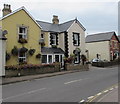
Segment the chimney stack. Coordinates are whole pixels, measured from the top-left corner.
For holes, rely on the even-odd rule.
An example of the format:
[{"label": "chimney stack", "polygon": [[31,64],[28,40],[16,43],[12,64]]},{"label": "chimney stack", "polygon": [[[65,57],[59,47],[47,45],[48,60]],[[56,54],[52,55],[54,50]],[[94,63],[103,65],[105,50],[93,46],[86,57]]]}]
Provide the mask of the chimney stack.
[{"label": "chimney stack", "polygon": [[3,17],[8,14],[12,12],[11,7],[11,5],[5,4],[4,3],[4,7],[2,11],[3,13]]},{"label": "chimney stack", "polygon": [[58,16],[54,15],[53,14],[53,19],[52,20],[53,24],[59,24],[59,21]]}]

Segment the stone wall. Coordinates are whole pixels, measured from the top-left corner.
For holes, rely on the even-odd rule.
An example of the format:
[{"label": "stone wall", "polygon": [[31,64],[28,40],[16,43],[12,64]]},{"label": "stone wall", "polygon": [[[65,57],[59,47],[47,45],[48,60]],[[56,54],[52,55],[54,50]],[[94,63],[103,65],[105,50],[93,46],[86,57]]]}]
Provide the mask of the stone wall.
[{"label": "stone wall", "polygon": [[82,70],[80,71],[87,70],[85,71],[89,70],[89,64],[82,65],[80,64],[72,64],[66,63],[65,65],[65,69],[68,70]]},{"label": "stone wall", "polygon": [[16,70],[11,69],[7,69],[5,72],[5,77],[12,77],[19,76],[32,75],[38,74],[51,73],[60,71],[60,64],[58,63],[54,63],[54,65],[52,66],[43,66],[45,67],[41,66],[40,68],[33,69],[35,68],[23,69],[14,69]]}]

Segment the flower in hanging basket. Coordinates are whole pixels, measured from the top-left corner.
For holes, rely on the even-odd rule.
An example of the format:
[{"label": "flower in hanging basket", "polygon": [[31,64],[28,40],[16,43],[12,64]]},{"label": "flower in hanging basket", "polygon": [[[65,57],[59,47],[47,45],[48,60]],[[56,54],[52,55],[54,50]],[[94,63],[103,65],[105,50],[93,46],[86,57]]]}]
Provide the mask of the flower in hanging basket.
[{"label": "flower in hanging basket", "polygon": [[44,47],[45,45],[44,41],[42,44],[41,42],[41,47]]},{"label": "flower in hanging basket", "polygon": [[39,52],[36,56],[36,58],[41,58],[41,54]]},{"label": "flower in hanging basket", "polygon": [[21,38],[17,41],[20,43],[27,43],[27,40],[25,38]]},{"label": "flower in hanging basket", "polygon": [[30,48],[29,53],[31,56],[35,53],[35,49],[31,49]]},{"label": "flower in hanging basket", "polygon": [[19,52],[22,53],[24,53],[28,51],[28,49],[24,47],[20,48]]},{"label": "flower in hanging basket", "polygon": [[11,51],[12,54],[16,56],[18,55],[18,49],[15,45],[14,47]]}]

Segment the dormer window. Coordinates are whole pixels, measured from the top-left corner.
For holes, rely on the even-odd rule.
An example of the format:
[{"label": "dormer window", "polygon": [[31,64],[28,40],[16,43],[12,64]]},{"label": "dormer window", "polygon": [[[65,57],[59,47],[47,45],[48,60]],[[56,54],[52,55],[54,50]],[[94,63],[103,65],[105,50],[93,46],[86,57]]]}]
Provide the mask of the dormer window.
[{"label": "dormer window", "polygon": [[24,26],[20,27],[19,26],[18,31],[19,39],[24,38],[22,39],[27,39],[27,27],[22,27]]}]

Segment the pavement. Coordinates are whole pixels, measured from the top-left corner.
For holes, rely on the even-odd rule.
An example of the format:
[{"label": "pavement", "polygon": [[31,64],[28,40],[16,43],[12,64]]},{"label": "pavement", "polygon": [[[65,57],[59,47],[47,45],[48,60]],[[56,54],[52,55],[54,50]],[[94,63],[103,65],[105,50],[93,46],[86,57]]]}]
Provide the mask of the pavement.
[{"label": "pavement", "polygon": [[93,102],[95,102],[95,104],[100,104],[98,103],[103,102],[107,104],[109,102],[113,102],[117,104],[119,104],[120,103],[119,99],[120,100],[118,97],[118,85],[117,84],[113,86],[108,88],[109,89],[106,89],[100,92],[87,101],[89,103],[87,104],[91,103],[90,104]]},{"label": "pavement", "polygon": [[16,77],[10,77],[6,78],[8,77],[3,77],[2,79],[2,83],[0,83],[0,86],[2,84],[3,85],[13,83],[25,81],[36,79],[47,77],[50,77],[60,75],[71,73],[83,71],[81,70],[72,70],[70,71],[65,71],[50,73],[43,74],[33,75],[22,76]]},{"label": "pavement", "polygon": [[115,88],[111,91],[110,91],[99,99],[97,102],[118,102],[118,90],[119,89]]}]

